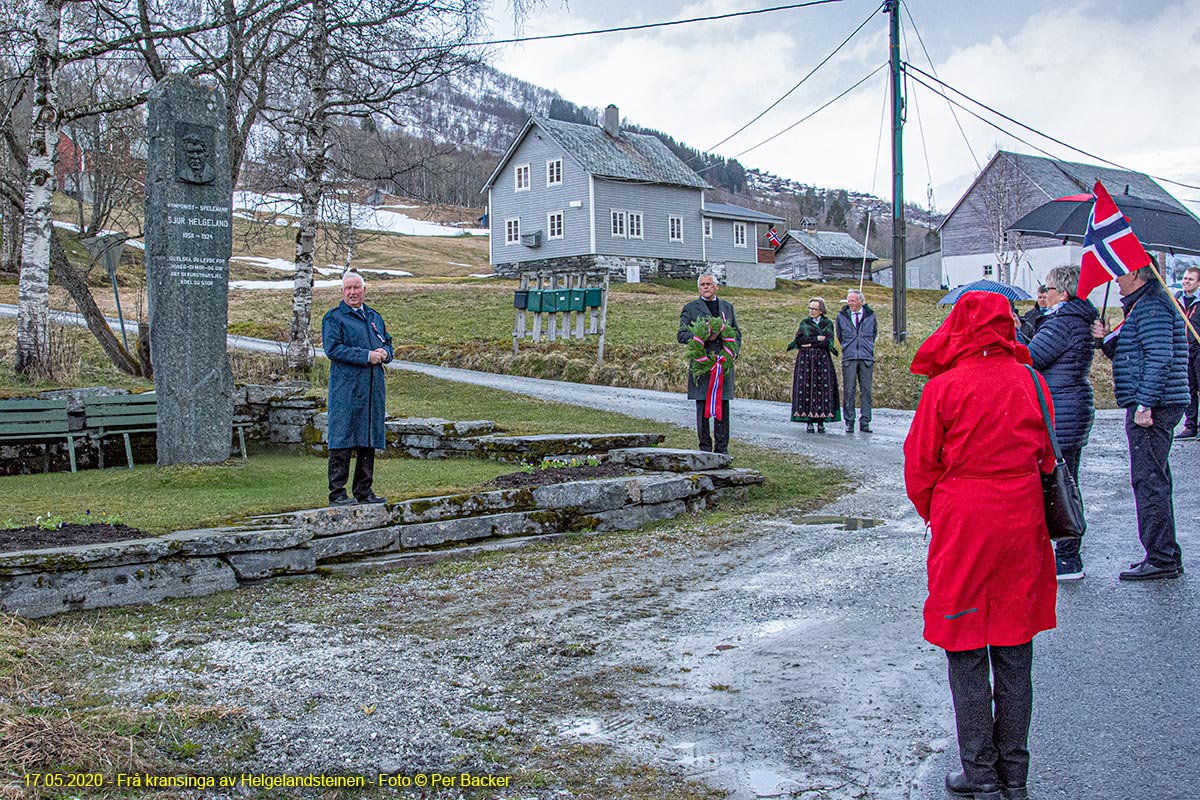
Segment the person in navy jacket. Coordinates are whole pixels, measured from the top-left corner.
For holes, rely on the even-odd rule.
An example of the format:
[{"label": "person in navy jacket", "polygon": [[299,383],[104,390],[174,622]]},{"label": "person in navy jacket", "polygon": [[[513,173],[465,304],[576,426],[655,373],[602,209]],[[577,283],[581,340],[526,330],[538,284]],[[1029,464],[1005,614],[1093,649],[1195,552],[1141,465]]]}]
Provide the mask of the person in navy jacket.
[{"label": "person in navy jacket", "polygon": [[1092,336],[1103,339],[1102,351],[1113,363],[1114,392],[1117,404],[1126,409],[1126,432],[1129,445],[1131,482],[1135,500],[1139,537],[1146,553],[1144,559],[1118,575],[1125,582],[1179,577],[1183,571],[1181,551],[1177,541],[1173,499],[1173,482],[1169,461],[1174,429],[1182,417],[1189,398],[1187,378],[1188,352],[1184,323],[1173,298],[1160,284],[1151,265],[1117,277],[1125,319],[1112,336],[1104,319],[1092,324]]},{"label": "person in navy jacket", "polygon": [[[1089,378],[1094,352],[1091,325],[1098,319],[1099,313],[1088,299],[1077,297],[1079,268],[1060,266],[1049,271],[1045,278],[1048,314],[1043,316],[1028,347],[1034,367],[1043,374],[1053,400],[1055,432],[1066,463],[1078,486],[1082,449],[1087,444],[1095,415],[1094,394]],[[1076,580],[1084,577],[1079,538],[1056,542],[1056,574],[1059,581]]]},{"label": "person in navy jacket", "polygon": [[[1175,438],[1197,438],[1197,429],[1198,397],[1200,397],[1200,343],[1190,330],[1188,333],[1188,379],[1190,398],[1185,411],[1183,429]],[[1174,294],[1193,328],[1200,332],[1200,268],[1190,267],[1185,272],[1181,282],[1182,290]]]},{"label": "person in navy jacket", "polygon": [[[322,346],[331,363],[328,396],[328,471],[330,504],[382,503],[386,500],[372,491],[375,450],[386,447],[385,410],[386,394],[383,365],[391,361],[394,355],[392,341],[380,314],[364,304],[365,284],[359,273],[347,272],[343,279],[343,301],[324,316],[322,323]],[[357,456],[351,498],[345,491],[351,454]]]}]

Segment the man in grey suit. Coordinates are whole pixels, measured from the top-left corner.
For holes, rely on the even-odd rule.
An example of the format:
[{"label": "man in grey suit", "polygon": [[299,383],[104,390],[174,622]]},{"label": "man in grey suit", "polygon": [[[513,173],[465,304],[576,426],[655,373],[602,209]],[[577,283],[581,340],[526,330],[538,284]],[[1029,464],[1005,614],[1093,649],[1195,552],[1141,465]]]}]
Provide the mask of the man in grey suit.
[{"label": "man in grey suit", "polygon": [[843,416],[847,433],[854,431],[856,384],[861,393],[860,431],[869,433],[872,416],[872,385],[875,341],[877,336],[877,319],[872,309],[865,304],[865,298],[862,292],[856,289],[850,289],[847,294],[847,305],[838,313],[835,323],[837,339],[842,346],[843,398]]},{"label": "man in grey suit", "polygon": [[[719,417],[713,416],[713,429],[710,435],[709,418],[705,418],[705,404],[708,380],[697,382],[688,364],[688,397],[696,402],[697,430],[700,450],[728,453],[730,424],[729,415],[729,403],[734,394],[733,362],[727,360],[722,385],[722,399]],[[706,273],[699,276],[697,284],[700,296],[683,307],[677,337],[679,344],[686,344],[694,337],[689,329],[690,325],[700,318],[711,317],[723,319],[735,335],[740,350],[741,334],[738,328],[733,306],[730,302],[717,298],[718,282],[712,274]],[[721,349],[720,339],[715,335],[705,345],[706,352],[715,353]]]}]

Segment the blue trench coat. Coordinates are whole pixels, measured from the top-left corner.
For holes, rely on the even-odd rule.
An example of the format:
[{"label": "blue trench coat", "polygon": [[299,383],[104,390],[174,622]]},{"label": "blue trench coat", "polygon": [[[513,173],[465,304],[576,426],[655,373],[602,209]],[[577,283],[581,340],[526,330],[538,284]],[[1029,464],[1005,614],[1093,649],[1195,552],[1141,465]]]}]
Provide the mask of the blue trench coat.
[{"label": "blue trench coat", "polygon": [[391,361],[394,355],[391,338],[379,313],[364,304],[365,320],[358,317],[346,303],[342,302],[324,316],[322,323],[322,341],[324,350],[331,362],[328,398],[328,448],[333,449],[364,447],[382,449],[386,446],[385,411],[386,398],[383,365],[369,365],[369,352],[382,346],[387,352],[385,363]]}]

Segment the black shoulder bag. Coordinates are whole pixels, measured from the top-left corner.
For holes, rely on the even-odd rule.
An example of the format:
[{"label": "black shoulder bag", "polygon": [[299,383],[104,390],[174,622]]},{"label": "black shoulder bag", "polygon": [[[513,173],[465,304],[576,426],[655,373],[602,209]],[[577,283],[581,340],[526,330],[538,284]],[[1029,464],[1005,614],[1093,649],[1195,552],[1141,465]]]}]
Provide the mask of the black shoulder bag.
[{"label": "black shoulder bag", "polygon": [[1050,474],[1041,473],[1046,523],[1051,541],[1082,538],[1086,530],[1086,523],[1080,491],[1061,453],[1054,428],[1050,421],[1048,409],[1040,382],[1034,369],[1026,364],[1033,380],[1055,457],[1055,466]]}]

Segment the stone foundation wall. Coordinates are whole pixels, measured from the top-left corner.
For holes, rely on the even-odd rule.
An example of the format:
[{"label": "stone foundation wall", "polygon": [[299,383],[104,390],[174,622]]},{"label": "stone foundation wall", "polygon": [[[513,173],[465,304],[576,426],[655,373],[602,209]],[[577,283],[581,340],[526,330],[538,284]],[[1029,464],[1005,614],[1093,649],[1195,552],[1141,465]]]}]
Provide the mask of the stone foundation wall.
[{"label": "stone foundation wall", "polygon": [[516,278],[523,274],[544,271],[577,271],[604,270],[612,282],[626,282],[632,267],[641,280],[650,278],[695,279],[703,272],[712,272],[723,279],[725,267],[723,263],[690,260],[600,255],[585,255],[498,264],[494,265],[495,274],[500,277]]},{"label": "stone foundation wall", "polygon": [[749,487],[764,481],[757,471],[730,468],[728,455],[656,448],[631,448],[611,451],[607,458],[637,471],[632,476],[411,500],[391,504],[330,507],[256,518],[241,526],[180,532],[141,540],[0,554],[0,610],[34,619],[74,610],[157,602],[169,598],[207,595],[263,579],[316,573],[321,565],[399,553],[430,551],[495,539],[634,529],[652,521],[704,509],[726,500],[742,501]]}]

